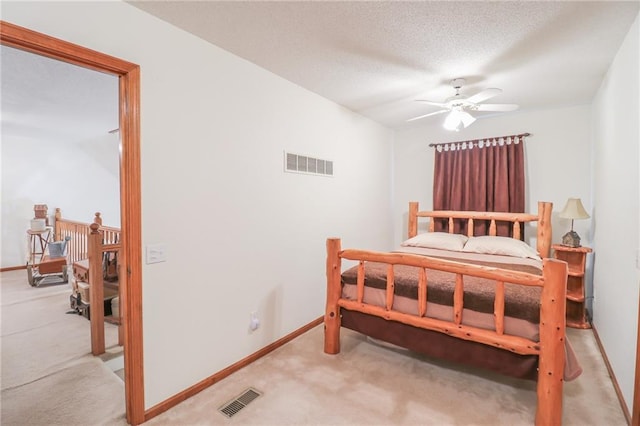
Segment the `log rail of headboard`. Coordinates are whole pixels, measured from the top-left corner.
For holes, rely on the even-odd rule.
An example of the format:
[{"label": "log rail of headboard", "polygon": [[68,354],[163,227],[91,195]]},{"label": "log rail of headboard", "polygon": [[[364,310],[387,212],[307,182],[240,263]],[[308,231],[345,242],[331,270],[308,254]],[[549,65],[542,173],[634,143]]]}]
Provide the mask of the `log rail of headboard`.
[{"label": "log rail of headboard", "polygon": [[474,224],[474,220],[481,220],[490,221],[489,231],[489,235],[496,236],[496,222],[511,222],[513,227],[513,238],[520,239],[520,224],[530,222],[537,222],[537,235],[536,248],[541,257],[545,258],[550,256],[551,238],[552,238],[551,221],[551,216],[553,205],[551,202],[538,202],[538,214],[499,212],[455,211],[446,210],[432,211],[419,211],[419,206],[418,202],[409,202],[409,210],[408,233],[409,238],[416,236],[418,227],[418,219],[426,217],[431,219],[429,225],[429,232],[433,232],[435,228],[435,218],[441,218],[448,219],[448,233],[454,233],[454,219],[467,219],[467,236],[473,236]]}]

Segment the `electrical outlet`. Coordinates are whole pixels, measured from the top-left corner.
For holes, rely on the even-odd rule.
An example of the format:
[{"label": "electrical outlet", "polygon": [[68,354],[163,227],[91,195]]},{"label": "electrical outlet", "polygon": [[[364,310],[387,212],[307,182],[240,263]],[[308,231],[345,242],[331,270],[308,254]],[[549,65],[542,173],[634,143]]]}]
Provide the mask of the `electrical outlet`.
[{"label": "electrical outlet", "polygon": [[151,245],[146,245],[146,263],[149,264],[162,262],[166,262],[166,246],[163,244],[155,244]]},{"label": "electrical outlet", "polygon": [[259,322],[258,316],[256,311],[250,313],[250,328],[253,332],[254,331],[258,329],[260,325],[260,320]]}]

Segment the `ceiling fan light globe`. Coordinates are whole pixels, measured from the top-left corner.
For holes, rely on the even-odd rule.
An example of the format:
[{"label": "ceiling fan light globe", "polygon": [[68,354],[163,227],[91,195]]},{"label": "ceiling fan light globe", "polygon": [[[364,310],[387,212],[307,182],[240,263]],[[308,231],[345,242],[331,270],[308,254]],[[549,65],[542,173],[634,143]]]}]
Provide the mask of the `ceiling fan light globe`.
[{"label": "ceiling fan light globe", "polygon": [[459,113],[459,118],[465,128],[472,124],[472,123],[476,121],[476,118],[472,116],[472,115],[465,111],[463,111]]},{"label": "ceiling fan light globe", "polygon": [[447,116],[443,124],[443,127],[448,130],[453,131],[458,131],[458,128],[461,122],[460,113],[456,110],[452,110]]},{"label": "ceiling fan light globe", "polygon": [[483,104],[481,103],[502,93],[502,89],[496,88],[489,88],[468,97],[459,93],[465,82],[461,77],[450,82],[455,90],[455,95],[448,98],[442,103],[426,100],[419,101],[444,108],[440,111],[420,116],[407,120],[411,121],[426,117],[440,113],[448,113],[443,125],[444,128],[451,131],[458,131],[463,128],[466,128],[475,122],[476,118],[469,112],[480,111],[487,111],[506,112],[518,109],[518,105],[514,104]]}]

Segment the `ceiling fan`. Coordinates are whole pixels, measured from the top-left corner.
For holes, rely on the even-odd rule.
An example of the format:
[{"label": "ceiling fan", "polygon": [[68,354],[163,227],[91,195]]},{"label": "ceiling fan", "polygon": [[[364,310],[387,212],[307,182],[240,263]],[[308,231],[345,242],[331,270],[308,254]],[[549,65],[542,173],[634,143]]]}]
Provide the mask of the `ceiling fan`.
[{"label": "ceiling fan", "polygon": [[517,110],[519,106],[515,104],[483,104],[483,102],[501,93],[503,90],[496,88],[489,88],[468,97],[460,94],[460,90],[466,81],[462,78],[457,78],[451,81],[451,85],[456,91],[455,95],[445,100],[445,102],[437,102],[426,100],[417,100],[417,101],[444,108],[441,110],[412,118],[406,121],[413,121],[439,114],[448,113],[443,125],[448,130],[459,131],[461,127],[465,128],[472,124],[476,119],[470,112],[479,111],[486,111],[505,112]]}]

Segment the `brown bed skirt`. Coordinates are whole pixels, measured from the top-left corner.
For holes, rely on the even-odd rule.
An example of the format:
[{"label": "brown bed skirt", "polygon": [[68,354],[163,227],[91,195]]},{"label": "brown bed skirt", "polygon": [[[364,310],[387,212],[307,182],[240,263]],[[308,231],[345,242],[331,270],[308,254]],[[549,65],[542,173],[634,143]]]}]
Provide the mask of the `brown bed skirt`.
[{"label": "brown bed skirt", "polygon": [[367,314],[342,308],[341,313],[341,325],[345,327],[376,339],[402,347],[421,354],[474,367],[490,370],[504,375],[521,379],[537,380],[538,355],[522,355],[476,342],[464,340],[441,333],[419,328]]}]

